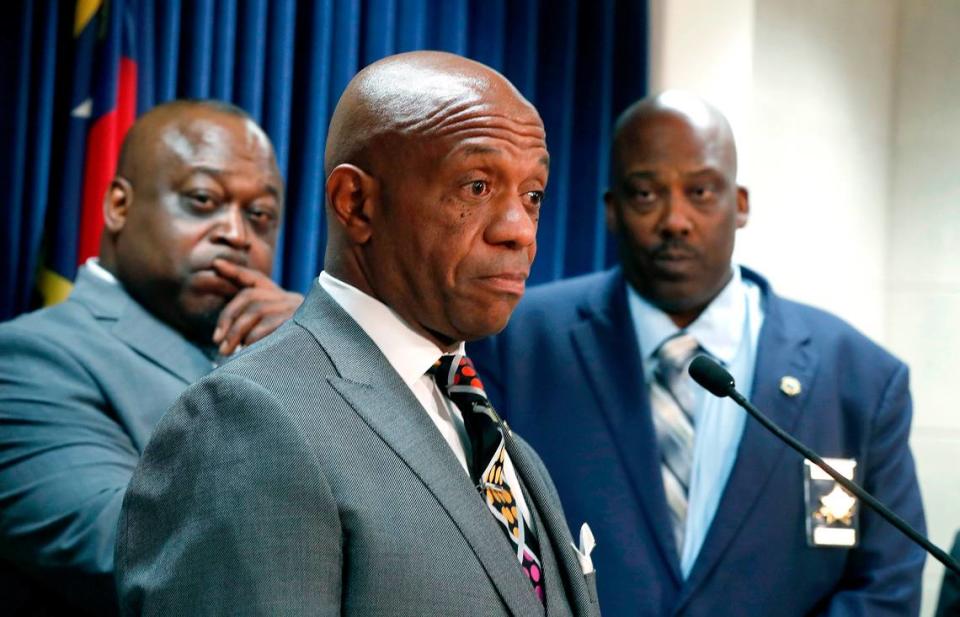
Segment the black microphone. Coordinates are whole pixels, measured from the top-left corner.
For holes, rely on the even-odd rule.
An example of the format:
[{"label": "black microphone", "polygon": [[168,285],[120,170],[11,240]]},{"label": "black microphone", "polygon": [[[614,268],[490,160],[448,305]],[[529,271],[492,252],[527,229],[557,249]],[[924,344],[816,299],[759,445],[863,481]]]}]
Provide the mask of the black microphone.
[{"label": "black microphone", "polygon": [[834,479],[849,492],[854,494],[904,534],[955,573],[960,574],[960,564],[948,554],[931,542],[864,489],[838,472],[813,451],[784,431],[752,405],[735,387],[735,381],[729,372],[708,356],[699,355],[693,359],[688,370],[690,376],[701,386],[716,396],[722,398],[728,396],[744,409],[767,429],[808,460],[815,464]]}]

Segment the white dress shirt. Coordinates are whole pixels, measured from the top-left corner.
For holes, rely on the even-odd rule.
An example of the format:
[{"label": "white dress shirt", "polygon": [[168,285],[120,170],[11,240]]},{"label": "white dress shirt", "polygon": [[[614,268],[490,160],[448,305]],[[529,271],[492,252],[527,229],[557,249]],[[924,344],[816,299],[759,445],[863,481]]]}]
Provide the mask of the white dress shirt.
[{"label": "white dress shirt", "polygon": [[105,281],[112,284],[118,284],[116,277],[110,272],[100,265],[98,257],[89,257],[84,263],[84,264],[92,274]]}]

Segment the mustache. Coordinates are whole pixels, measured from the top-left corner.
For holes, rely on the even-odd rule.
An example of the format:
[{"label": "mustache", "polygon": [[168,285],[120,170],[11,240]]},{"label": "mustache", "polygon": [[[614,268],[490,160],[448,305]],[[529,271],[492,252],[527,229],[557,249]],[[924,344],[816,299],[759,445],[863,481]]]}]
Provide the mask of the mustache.
[{"label": "mustache", "polygon": [[668,238],[652,248],[650,252],[651,257],[656,258],[668,258],[680,256],[685,257],[695,257],[699,255],[699,251],[682,239],[678,238]]}]

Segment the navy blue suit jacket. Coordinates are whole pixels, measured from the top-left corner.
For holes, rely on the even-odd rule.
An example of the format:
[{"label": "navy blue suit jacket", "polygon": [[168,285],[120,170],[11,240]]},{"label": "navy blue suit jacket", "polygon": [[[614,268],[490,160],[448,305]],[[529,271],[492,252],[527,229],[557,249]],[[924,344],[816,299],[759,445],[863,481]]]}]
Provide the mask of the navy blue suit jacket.
[{"label": "navy blue suit jacket", "polygon": [[[923,553],[872,511],[860,510],[861,544],[855,549],[808,547],[806,540],[802,458],[748,418],[735,463],[707,538],[686,582],[681,578],[659,472],[659,459],[638,345],[627,306],[624,276],[616,269],[532,289],[520,304],[507,329],[498,336],[468,346],[491,398],[515,430],[524,435],[541,455],[557,485],[572,529],[589,521],[598,541],[593,560],[597,568],[601,610],[607,615],[760,616],[846,615],[876,617],[917,615],[919,608]],[[922,506],[908,438],[912,411],[906,366],[844,322],[828,313],[777,297],[761,277],[745,269],[743,275],[761,286],[765,319],[760,335],[752,400],[776,422],[825,457],[856,458],[858,481],[910,523],[924,529]],[[783,376],[797,377],[803,389],[792,398],[779,391]]]}]

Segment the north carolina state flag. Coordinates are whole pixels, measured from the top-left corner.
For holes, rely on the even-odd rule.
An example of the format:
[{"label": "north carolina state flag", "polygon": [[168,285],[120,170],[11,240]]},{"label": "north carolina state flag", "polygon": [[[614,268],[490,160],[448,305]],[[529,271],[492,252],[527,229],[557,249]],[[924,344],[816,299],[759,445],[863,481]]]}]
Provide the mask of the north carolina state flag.
[{"label": "north carolina state flag", "polygon": [[66,141],[63,201],[59,206],[52,236],[48,236],[47,270],[40,275],[40,289],[46,305],[66,298],[78,266],[88,258],[98,254],[103,221],[102,199],[114,173],[122,140],[134,120],[136,111],[137,67],[134,57],[133,33],[134,25],[128,0],[77,0],[73,33],[74,67],[70,119]]}]

